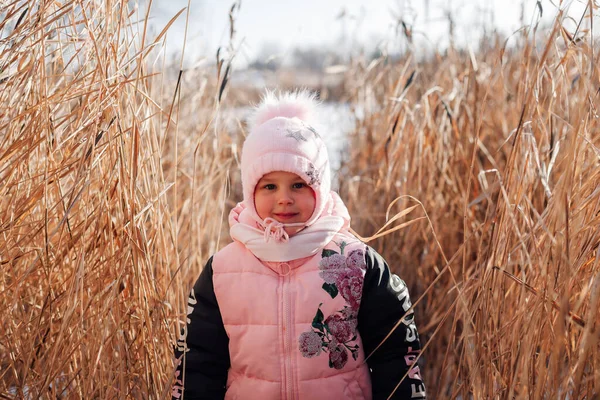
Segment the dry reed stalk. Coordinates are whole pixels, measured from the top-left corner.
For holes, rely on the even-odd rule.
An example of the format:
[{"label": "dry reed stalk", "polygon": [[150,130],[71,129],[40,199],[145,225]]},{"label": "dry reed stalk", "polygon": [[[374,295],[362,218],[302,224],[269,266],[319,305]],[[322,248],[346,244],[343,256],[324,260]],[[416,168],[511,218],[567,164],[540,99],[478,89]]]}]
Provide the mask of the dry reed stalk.
[{"label": "dry reed stalk", "polygon": [[[598,313],[600,282],[600,126],[598,118],[598,66],[591,61],[598,50],[586,32],[579,31],[579,41],[564,29],[560,14],[541,47],[528,40],[509,50],[489,39],[477,55],[451,49],[446,56],[418,63],[408,57],[397,65],[357,62],[346,78],[349,103],[365,116],[358,120],[342,170],[342,192],[354,217],[354,228],[360,233],[372,233],[397,211],[401,217],[394,224],[408,224],[405,228],[372,242],[419,296],[416,306],[421,335],[428,347],[422,357],[425,362],[424,373],[431,398],[511,399],[516,398],[594,398],[600,394],[600,347],[598,341]],[[403,199],[385,214],[388,204],[399,198]],[[427,221],[408,223],[425,214]],[[413,195],[424,206],[414,208]]]},{"label": "dry reed stalk", "polygon": [[[223,213],[240,196],[235,172],[241,127],[226,127],[221,111],[230,68],[220,56],[216,80],[208,69],[169,75],[161,73],[161,43],[147,40],[145,21],[123,1],[7,1],[0,8],[0,246],[0,396],[24,398],[162,398],[168,394],[173,365],[171,350],[186,304],[185,294],[209,255],[224,245]],[[345,86],[349,103],[359,116],[340,175],[341,194],[353,212],[355,230],[364,235],[376,233],[395,212],[394,226],[407,225],[372,242],[412,288],[421,334],[427,347],[422,357],[430,398],[581,398],[599,395],[598,305],[600,301],[600,141],[598,121],[598,69],[593,60],[599,49],[580,37],[586,32],[568,33],[558,22],[541,50],[526,39],[516,48],[506,50],[500,41],[489,40],[476,55],[451,49],[446,56],[419,62],[409,58],[397,63],[355,64],[346,75]],[[257,93],[235,93],[230,104],[244,103]]]},{"label": "dry reed stalk", "polygon": [[[187,300],[185,292],[209,255],[217,249],[227,190],[226,182],[236,140],[214,124],[219,118],[213,88],[205,84],[211,71],[204,71],[192,82],[184,75],[179,85],[159,74],[163,33],[151,42],[146,33],[147,21],[126,0],[28,1],[4,1],[0,10],[0,241],[0,398],[162,398],[168,393],[173,370],[172,345]],[[150,67],[158,61],[159,72]]]}]

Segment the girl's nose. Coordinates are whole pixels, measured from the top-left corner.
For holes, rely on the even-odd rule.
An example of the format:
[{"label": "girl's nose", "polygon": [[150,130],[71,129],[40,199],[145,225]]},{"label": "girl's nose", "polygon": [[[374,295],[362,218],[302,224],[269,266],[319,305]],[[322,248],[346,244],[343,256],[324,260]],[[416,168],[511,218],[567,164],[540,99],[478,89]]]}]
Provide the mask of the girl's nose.
[{"label": "girl's nose", "polygon": [[290,191],[284,190],[281,191],[281,192],[278,200],[279,204],[292,204],[293,202],[293,198],[289,192]]}]

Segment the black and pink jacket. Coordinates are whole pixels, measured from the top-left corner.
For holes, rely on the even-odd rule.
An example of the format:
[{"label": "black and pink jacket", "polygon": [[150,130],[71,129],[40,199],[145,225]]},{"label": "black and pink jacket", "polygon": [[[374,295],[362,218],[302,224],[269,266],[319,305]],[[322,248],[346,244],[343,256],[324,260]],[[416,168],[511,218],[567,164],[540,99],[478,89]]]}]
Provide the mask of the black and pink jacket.
[{"label": "black and pink jacket", "polygon": [[[189,299],[188,320],[176,349],[177,368],[173,399],[199,399],[387,399],[393,391],[392,399],[425,399],[425,389],[417,361],[421,348],[407,287],[401,279],[391,273],[385,260],[372,249],[354,238],[339,235],[317,255],[288,262],[262,262],[239,242],[230,244],[210,259],[194,286]],[[404,315],[403,320],[383,344],[379,345]]]}]

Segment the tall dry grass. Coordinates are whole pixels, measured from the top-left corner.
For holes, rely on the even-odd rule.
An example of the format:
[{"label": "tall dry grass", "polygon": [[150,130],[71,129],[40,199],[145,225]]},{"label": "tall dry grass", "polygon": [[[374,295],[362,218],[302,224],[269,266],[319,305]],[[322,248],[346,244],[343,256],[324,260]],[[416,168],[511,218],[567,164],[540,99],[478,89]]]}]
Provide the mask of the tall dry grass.
[{"label": "tall dry grass", "polygon": [[[186,293],[207,258],[227,241],[223,215],[239,196],[236,168],[243,127],[223,116],[246,95],[232,91],[227,98],[228,63],[220,54],[218,67],[168,74],[161,53],[164,34],[150,40],[143,9],[138,12],[121,1],[9,1],[0,6],[0,278],[0,398],[166,398],[173,370],[171,350],[185,312]],[[412,287],[422,341],[426,344],[424,370],[430,398],[596,398],[600,392],[598,329],[600,222],[600,138],[598,122],[598,51],[585,32],[566,32],[560,19],[536,46],[528,37],[506,51],[503,42],[488,42],[475,54],[450,50],[447,55],[424,61],[407,58],[399,62],[353,63],[345,78],[344,97],[356,111],[357,127],[351,134],[340,176],[341,193],[352,211],[355,230],[366,237],[385,224],[387,206],[402,195],[389,211],[411,210],[394,224],[417,221],[372,243]]]},{"label": "tall dry grass", "polygon": [[144,9],[138,11],[126,1],[5,1],[0,8],[0,106],[0,398],[165,398],[173,371],[171,347],[178,317],[185,306],[187,289],[210,253],[216,251],[228,189],[225,183],[231,163],[231,140],[219,124],[218,87],[225,79],[226,59],[217,73],[211,70],[201,71],[192,81],[184,74],[179,82],[163,73],[162,35],[151,41]]},{"label": "tall dry grass", "polygon": [[388,214],[411,211],[395,223],[408,226],[373,243],[417,294],[417,321],[427,348],[423,355],[425,379],[431,398],[518,399],[600,399],[599,303],[600,299],[600,144],[598,47],[587,31],[570,32],[563,27],[565,15],[560,14],[548,32],[540,33],[534,45],[530,37],[518,37],[515,47],[488,40],[478,54],[456,50],[422,63],[409,58],[398,64],[360,63],[346,77],[349,103],[363,114],[350,138],[342,173],[342,197],[347,199],[357,231],[369,236],[385,223],[387,206],[396,199]]}]

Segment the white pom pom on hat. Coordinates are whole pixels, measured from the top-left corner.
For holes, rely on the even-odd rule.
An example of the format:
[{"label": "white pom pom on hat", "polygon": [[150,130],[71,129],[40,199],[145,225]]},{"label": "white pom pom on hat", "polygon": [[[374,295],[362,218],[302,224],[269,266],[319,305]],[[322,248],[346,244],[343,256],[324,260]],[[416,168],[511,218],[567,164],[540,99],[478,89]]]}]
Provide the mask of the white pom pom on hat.
[{"label": "white pom pom on hat", "polygon": [[331,188],[331,176],[329,160],[326,147],[320,135],[311,124],[316,122],[316,114],[319,104],[314,93],[303,90],[283,93],[278,95],[273,92],[267,92],[248,120],[249,133],[243,145],[241,161],[242,184],[245,206],[250,209],[256,218],[260,219],[256,211],[254,200],[255,187],[261,177],[270,172],[279,171],[291,172],[299,176],[314,190],[316,197],[315,209],[312,216],[305,224],[309,226],[317,220],[323,212]]},{"label": "white pom pom on hat", "polygon": [[305,91],[285,92],[278,96],[274,91],[267,91],[263,97],[261,102],[256,108],[251,116],[247,120],[250,130],[260,125],[273,118],[277,117],[298,118],[307,123],[314,122],[315,112],[319,103],[316,99],[316,93]]}]

